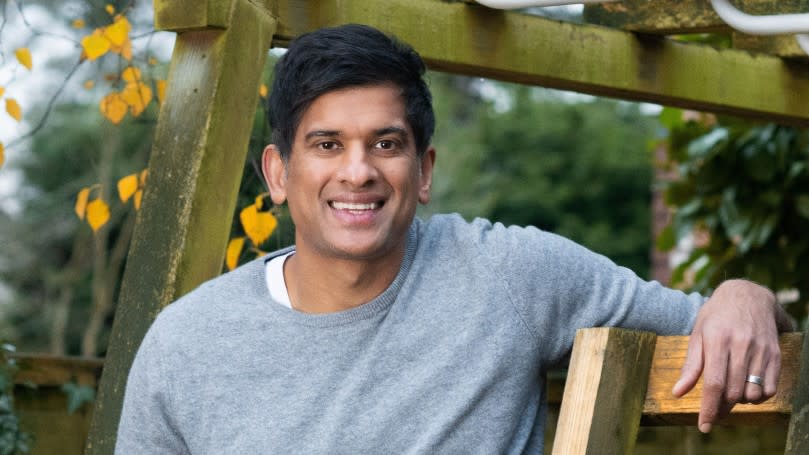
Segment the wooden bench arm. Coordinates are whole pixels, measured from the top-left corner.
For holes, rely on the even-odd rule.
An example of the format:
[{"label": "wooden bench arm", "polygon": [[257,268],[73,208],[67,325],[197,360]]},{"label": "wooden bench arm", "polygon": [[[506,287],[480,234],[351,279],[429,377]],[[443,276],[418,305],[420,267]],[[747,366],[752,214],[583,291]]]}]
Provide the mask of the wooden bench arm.
[{"label": "wooden bench arm", "polygon": [[[561,407],[553,450],[553,454],[620,454],[631,453],[642,420],[644,424],[669,425],[696,424],[702,393],[702,382],[681,399],[674,398],[671,391],[679,376],[687,351],[688,336],[658,337],[652,333],[613,328],[580,329],[576,335]],[[727,418],[720,420],[719,424],[759,425],[786,422],[791,411],[793,392],[797,384],[803,335],[798,332],[781,335],[782,366],[777,395],[761,405],[738,405]]]}]

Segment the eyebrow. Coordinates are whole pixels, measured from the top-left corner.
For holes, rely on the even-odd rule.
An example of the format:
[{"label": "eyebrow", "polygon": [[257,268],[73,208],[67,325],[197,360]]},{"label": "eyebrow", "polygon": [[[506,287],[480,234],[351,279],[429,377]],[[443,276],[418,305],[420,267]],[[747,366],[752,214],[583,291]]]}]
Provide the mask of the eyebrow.
[{"label": "eyebrow", "polygon": [[[407,129],[397,126],[389,126],[374,130],[374,136],[380,136],[394,134],[398,135],[404,138],[407,138]],[[340,136],[340,132],[336,130],[315,130],[308,132],[305,136],[305,140],[309,140],[316,137],[336,137]]]},{"label": "eyebrow", "polygon": [[374,132],[376,136],[381,136],[391,134],[395,134],[405,138],[407,137],[407,132],[404,128],[396,126],[390,126],[375,130]]},{"label": "eyebrow", "polygon": [[305,141],[315,137],[336,137],[340,135],[339,131],[333,130],[315,130],[310,132],[305,135]]}]

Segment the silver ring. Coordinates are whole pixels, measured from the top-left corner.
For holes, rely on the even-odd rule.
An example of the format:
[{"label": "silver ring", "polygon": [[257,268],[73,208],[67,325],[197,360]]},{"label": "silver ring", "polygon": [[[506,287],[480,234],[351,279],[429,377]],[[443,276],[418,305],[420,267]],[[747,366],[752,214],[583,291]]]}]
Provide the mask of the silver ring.
[{"label": "silver ring", "polygon": [[748,375],[746,379],[746,382],[752,383],[757,385],[762,386],[763,382],[762,378],[759,376],[752,375]]}]

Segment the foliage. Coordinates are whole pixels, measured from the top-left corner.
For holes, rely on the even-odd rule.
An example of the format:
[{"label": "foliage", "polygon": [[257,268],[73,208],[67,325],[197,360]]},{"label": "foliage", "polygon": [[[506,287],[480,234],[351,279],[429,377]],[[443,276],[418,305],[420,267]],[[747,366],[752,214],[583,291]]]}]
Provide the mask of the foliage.
[{"label": "foliage", "polygon": [[[24,350],[45,350],[55,354],[79,354],[94,355],[103,351],[107,328],[93,329],[97,335],[88,334],[90,320],[107,320],[115,297],[134,220],[130,204],[110,204],[102,212],[108,220],[94,232],[77,217],[74,211],[74,195],[84,188],[93,187],[95,201],[118,199],[114,194],[116,181],[144,165],[149,149],[153,124],[128,119],[119,127],[102,120],[94,104],[62,104],[54,108],[49,121],[33,138],[26,153],[18,157],[13,166],[22,179],[14,197],[18,207],[12,216],[0,217],[0,237],[15,240],[5,245],[0,263],[0,279],[12,288],[11,305],[6,305],[1,316],[11,325],[8,335]],[[102,349],[93,348],[94,339]],[[88,203],[87,211],[94,213]]]},{"label": "foliage", "polygon": [[[665,249],[671,249],[677,239],[696,231],[705,239],[674,272],[673,281],[683,284],[689,277],[687,270],[694,271],[688,284],[697,291],[708,292],[726,278],[745,277],[777,290],[797,289],[804,300],[809,296],[809,285],[803,277],[809,266],[809,186],[809,132],[799,129],[771,124],[755,125],[723,118],[718,124],[711,126],[693,120],[673,122],[669,156],[680,177],[669,183],[666,192],[667,202],[677,209],[672,223],[661,236],[658,244]],[[794,304],[790,312],[799,317],[804,310]]]},{"label": "foliage", "polygon": [[33,439],[30,434],[22,430],[19,419],[15,412],[13,399],[14,377],[18,368],[10,354],[14,352],[14,346],[3,343],[0,346],[0,455],[12,455],[29,452]]},{"label": "foliage", "polygon": [[480,216],[507,224],[532,225],[570,238],[643,275],[648,274],[651,239],[650,214],[652,170],[648,141],[654,134],[655,121],[641,113],[637,105],[590,97],[570,99],[569,95],[543,89],[488,81],[481,87],[478,79],[431,74],[439,123],[436,137],[437,153],[433,202],[424,212],[458,211],[466,217]]},{"label": "foliage", "polygon": [[62,385],[61,390],[67,395],[67,410],[68,414],[72,414],[86,404],[92,403],[95,399],[95,388],[85,385],[78,384],[73,381],[71,381]]}]

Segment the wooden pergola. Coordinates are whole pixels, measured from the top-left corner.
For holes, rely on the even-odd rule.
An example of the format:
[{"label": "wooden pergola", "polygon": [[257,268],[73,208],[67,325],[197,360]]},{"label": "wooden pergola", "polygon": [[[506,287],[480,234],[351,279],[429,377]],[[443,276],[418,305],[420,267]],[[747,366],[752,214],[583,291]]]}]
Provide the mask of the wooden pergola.
[{"label": "wooden pergola", "polygon": [[[128,371],[143,336],[159,310],[221,271],[258,95],[258,87],[269,47],[283,47],[297,35],[323,27],[351,23],[369,24],[412,44],[432,69],[612,97],[762,119],[798,126],[809,126],[809,61],[790,37],[761,38],[732,33],[733,48],[724,50],[667,39],[665,35],[730,30],[714,13],[708,0],[630,0],[586,7],[586,24],[565,23],[520,13],[490,9],[470,1],[452,0],[154,0],[155,28],[177,33],[166,99],[161,110],[149,166],[149,188],[138,216],[97,399],[86,453],[112,454]],[[809,336],[805,336],[798,385],[794,394],[788,451],[809,454]],[[751,14],[809,12],[809,0],[734,0],[735,5]]]}]

